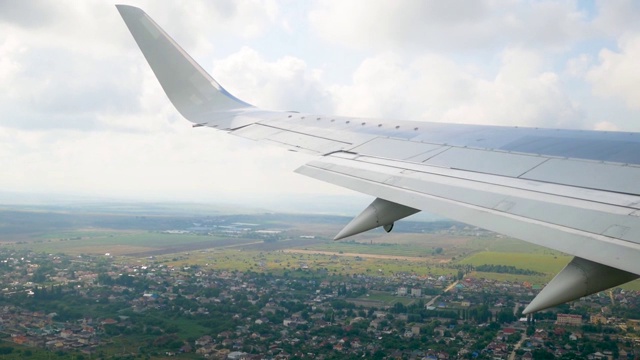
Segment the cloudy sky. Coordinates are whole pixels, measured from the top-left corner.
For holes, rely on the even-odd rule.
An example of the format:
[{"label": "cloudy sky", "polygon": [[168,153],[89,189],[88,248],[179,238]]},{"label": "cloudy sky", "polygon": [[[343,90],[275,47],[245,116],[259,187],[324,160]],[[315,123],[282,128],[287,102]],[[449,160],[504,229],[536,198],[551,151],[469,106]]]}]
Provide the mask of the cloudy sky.
[{"label": "cloudy sky", "polygon": [[[451,1],[407,0],[284,1],[236,0],[208,1],[133,1],[126,3],[141,7],[230,92],[252,104],[271,109],[307,111],[328,114],[427,121],[628,131],[640,130],[640,2],[629,0],[599,1],[541,1],[497,0]],[[100,0],[68,1],[0,1],[0,191],[13,194],[48,193],[140,200],[216,201],[264,204],[315,195],[344,195],[353,193],[292,173],[295,168],[312,159],[208,129],[194,129],[171,107],[111,1]]]}]

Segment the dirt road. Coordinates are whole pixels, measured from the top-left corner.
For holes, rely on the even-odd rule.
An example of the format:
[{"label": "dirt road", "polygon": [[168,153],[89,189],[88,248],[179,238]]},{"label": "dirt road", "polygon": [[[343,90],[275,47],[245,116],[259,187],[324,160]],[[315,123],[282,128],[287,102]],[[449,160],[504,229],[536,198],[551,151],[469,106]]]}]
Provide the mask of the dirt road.
[{"label": "dirt road", "polygon": [[369,254],[355,253],[345,253],[325,251],[310,250],[294,249],[286,249],[281,251],[288,253],[311,254],[316,254],[336,256],[357,257],[366,258],[381,259],[404,260],[409,261],[426,262],[428,258],[418,257],[401,256],[393,255]]}]

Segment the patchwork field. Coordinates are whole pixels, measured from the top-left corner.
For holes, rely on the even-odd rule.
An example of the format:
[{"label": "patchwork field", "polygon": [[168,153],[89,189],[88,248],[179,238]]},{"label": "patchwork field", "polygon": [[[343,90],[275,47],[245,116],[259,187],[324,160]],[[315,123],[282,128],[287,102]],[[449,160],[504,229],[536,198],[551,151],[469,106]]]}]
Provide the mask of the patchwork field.
[{"label": "patchwork field", "polygon": [[401,273],[423,276],[430,274],[435,276],[444,275],[455,275],[458,270],[439,265],[430,264],[425,261],[410,261],[400,258],[376,258],[339,256],[335,255],[288,252],[284,251],[264,252],[242,250],[226,248],[228,249],[214,249],[192,253],[187,256],[179,254],[169,255],[155,259],[174,266],[198,265],[220,270],[261,271],[297,271],[301,272],[323,270],[329,275],[375,274],[380,275],[391,275]]},{"label": "patchwork field", "polygon": [[205,235],[181,234],[169,234],[157,232],[139,231],[79,230],[79,231],[42,235],[40,240],[19,243],[11,245],[20,248],[28,248],[43,252],[55,253],[80,254],[102,254],[109,253],[115,255],[147,256],[198,250],[216,247],[232,246],[256,242],[256,239],[243,239],[228,237]]},{"label": "patchwork field", "polygon": [[466,264],[476,266],[487,264],[512,266],[521,269],[532,270],[541,273],[550,273],[554,274],[561,270],[571,259],[571,256],[561,255],[551,255],[530,253],[497,252],[495,251],[487,251],[474,254],[460,261],[459,264]]},{"label": "patchwork field", "polygon": [[[40,252],[52,253],[113,255],[124,261],[148,261],[150,257],[174,265],[197,264],[218,269],[265,271],[295,271],[322,270],[330,274],[368,274],[391,275],[400,273],[421,275],[457,275],[459,266],[502,265],[538,272],[542,275],[525,275],[490,272],[473,272],[466,276],[540,284],[548,282],[571,258],[555,251],[452,222],[419,223],[415,222],[399,222],[390,235],[376,229],[339,242],[330,240],[351,219],[337,216],[258,213],[239,215],[188,215],[186,210],[178,215],[164,215],[160,212],[147,217],[138,211],[114,214],[31,211],[1,211],[3,220],[0,224],[0,246],[31,249]],[[187,230],[195,226],[205,228],[199,235]],[[634,282],[624,288],[640,289],[640,282]]]},{"label": "patchwork field", "polygon": [[399,302],[406,306],[414,303],[417,299],[406,297],[400,297],[388,292],[376,291],[372,291],[367,294],[363,296],[356,298],[350,298],[346,300],[358,306],[359,305],[366,307],[383,307],[392,305]]}]

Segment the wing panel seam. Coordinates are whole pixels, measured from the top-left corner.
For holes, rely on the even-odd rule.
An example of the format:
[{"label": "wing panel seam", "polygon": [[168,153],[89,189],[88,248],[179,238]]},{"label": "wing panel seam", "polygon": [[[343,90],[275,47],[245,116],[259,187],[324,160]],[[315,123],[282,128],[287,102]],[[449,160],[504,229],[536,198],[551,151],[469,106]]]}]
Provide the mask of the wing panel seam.
[{"label": "wing panel seam", "polygon": [[608,241],[618,241],[632,245],[640,250],[640,244],[627,240],[596,233],[565,225],[548,222],[511,213],[487,207],[458,200],[449,199],[441,196],[425,193],[414,189],[399,187],[387,183],[372,181],[360,176],[335,171],[330,169],[325,169],[308,164],[304,166],[311,167],[319,171],[329,172],[339,176],[352,178],[369,183],[418,194],[421,196],[428,197],[451,203],[459,204],[465,206],[478,209],[477,210],[498,213],[504,216],[521,219],[520,221],[534,222],[544,226],[549,226],[549,225],[560,228],[573,230],[573,231],[585,234],[590,237],[604,237],[611,240]]},{"label": "wing panel seam", "polygon": [[298,134],[315,138],[321,139],[338,143],[341,143],[347,145],[353,145],[353,143],[341,140],[338,140],[326,137],[314,135],[309,133],[302,132],[271,125],[269,125],[265,123],[256,123],[256,125],[258,125],[263,126],[282,131]]},{"label": "wing panel seam", "polygon": [[[455,175],[430,172],[422,169],[413,168],[409,169],[398,166],[387,164],[381,164],[362,160],[360,157],[352,160],[366,164],[371,164],[393,168],[401,170],[410,170],[426,174],[435,175],[458,179],[467,181],[492,185],[496,185],[519,190],[523,190],[537,193],[563,197],[566,198],[597,203],[607,205],[620,207],[629,209],[640,210],[640,202],[638,206],[617,204],[596,200],[567,195],[561,195],[555,193],[526,188],[505,184],[496,184],[485,180],[475,179],[470,179]],[[637,197],[637,195],[591,188],[579,186],[571,186],[559,183],[522,178],[515,178],[506,176],[461,169],[441,167],[437,166],[422,164],[423,165],[415,164],[419,166],[432,166],[441,169],[448,169],[486,175],[494,176],[507,179],[523,180],[569,187],[589,190],[607,193],[612,193],[629,196]]]}]

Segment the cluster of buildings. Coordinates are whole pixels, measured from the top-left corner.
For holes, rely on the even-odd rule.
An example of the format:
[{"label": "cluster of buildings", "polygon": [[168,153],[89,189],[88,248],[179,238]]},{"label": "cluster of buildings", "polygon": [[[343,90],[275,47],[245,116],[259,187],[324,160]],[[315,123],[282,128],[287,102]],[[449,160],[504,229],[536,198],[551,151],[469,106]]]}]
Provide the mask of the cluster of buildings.
[{"label": "cluster of buildings", "polygon": [[[538,291],[531,285],[465,277],[459,280],[438,276],[417,276],[413,274],[333,276],[310,270],[281,274],[214,270],[199,266],[170,266],[157,259],[146,259],[146,263],[119,263],[110,258],[83,258],[15,251],[0,248],[0,277],[2,284],[0,303],[0,332],[14,344],[55,350],[93,353],[118,341],[118,334],[138,335],[145,345],[126,351],[132,355],[147,354],[169,356],[195,355],[214,359],[271,359],[356,357],[398,359],[465,359],[469,358],[514,359],[538,358],[542,354],[560,357],[568,354],[596,359],[634,359],[638,325],[617,315],[623,312],[629,314],[640,307],[638,292],[618,290],[589,297],[555,311],[542,313],[532,320],[519,318],[521,309]],[[108,305],[114,312],[101,317],[86,313],[76,316],[40,310],[53,303],[70,299],[82,300],[85,304]],[[180,328],[168,321],[146,325],[147,314],[156,314],[165,319],[180,319],[181,324],[197,324],[203,331],[194,338],[181,337]]]},{"label": "cluster of buildings", "polygon": [[96,328],[99,328],[104,324],[94,323],[92,319],[82,319],[80,322],[72,324],[65,324],[54,322],[55,313],[46,314],[41,311],[30,311],[14,306],[6,305],[0,308],[0,332],[10,336],[10,341],[16,344],[50,349],[53,350],[81,350],[89,348],[95,348],[100,345],[100,337],[96,335]]}]

